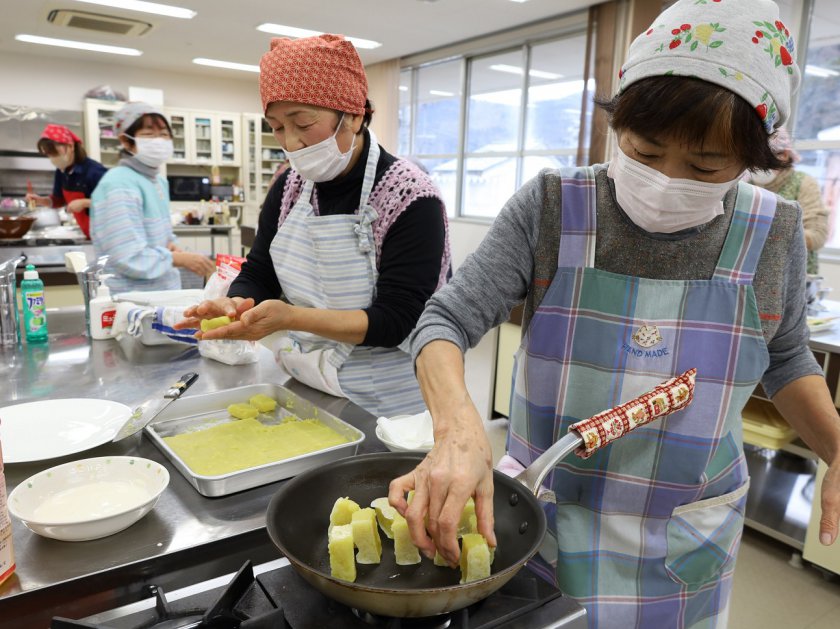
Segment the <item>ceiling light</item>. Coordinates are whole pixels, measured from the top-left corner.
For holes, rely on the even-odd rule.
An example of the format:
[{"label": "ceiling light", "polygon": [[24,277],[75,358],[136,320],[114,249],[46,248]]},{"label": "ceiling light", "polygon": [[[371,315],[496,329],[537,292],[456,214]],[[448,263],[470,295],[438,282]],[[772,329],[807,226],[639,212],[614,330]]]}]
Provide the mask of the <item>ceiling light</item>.
[{"label": "ceiling light", "polygon": [[824,78],[840,76],[840,72],[830,69],[812,65],[805,65],[805,74],[808,75]]},{"label": "ceiling light", "polygon": [[454,93],[446,91],[434,90],[429,90],[429,94],[440,96],[449,97],[454,96]]},{"label": "ceiling light", "polygon": [[[271,23],[263,23],[256,27],[258,31],[279,35],[283,35],[294,38],[298,38],[316,36],[324,34],[323,32]],[[374,49],[383,45],[379,42],[353,37],[345,36],[346,39],[352,43],[356,48],[367,49]]]},{"label": "ceiling light", "polygon": [[[504,64],[496,64],[489,66],[489,69],[501,72],[506,72],[508,73],[522,75],[524,70],[521,67]],[[532,69],[529,72],[529,76],[536,78],[541,78],[555,80],[563,77],[564,75]]]},{"label": "ceiling light", "polygon": [[529,1],[527,0],[510,0],[510,1],[518,3],[523,3]]},{"label": "ceiling light", "polygon": [[194,58],[192,62],[199,65],[217,67],[234,70],[253,72],[257,73],[261,70],[258,65],[252,65],[205,58]]},{"label": "ceiling light", "polygon": [[71,48],[112,54],[116,54],[132,56],[139,56],[143,54],[142,51],[133,48],[129,48],[97,44],[85,42],[44,37],[25,34],[18,34],[14,38],[19,41],[30,43],[54,46]]},{"label": "ceiling light", "polygon": [[408,86],[400,85],[399,87],[399,91],[408,91]]},{"label": "ceiling light", "polygon": [[140,0],[77,0],[75,1],[122,9],[185,19],[191,19],[197,15],[197,12],[189,9],[179,7]]}]

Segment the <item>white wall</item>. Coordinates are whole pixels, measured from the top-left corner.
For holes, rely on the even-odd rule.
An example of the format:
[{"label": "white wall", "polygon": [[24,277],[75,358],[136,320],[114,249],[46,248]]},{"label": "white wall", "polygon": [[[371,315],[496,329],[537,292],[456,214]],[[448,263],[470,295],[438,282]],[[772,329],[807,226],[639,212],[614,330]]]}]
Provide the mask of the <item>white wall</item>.
[{"label": "white wall", "polygon": [[[491,418],[493,403],[498,332],[496,328],[484,336],[478,345],[465,354],[465,377],[468,391],[482,417],[486,419]],[[488,223],[460,219],[450,221],[450,242],[452,250],[453,269],[457,270],[467,256],[475,250],[490,228]]]},{"label": "white wall", "polygon": [[127,95],[129,86],[163,89],[165,106],[238,112],[261,112],[257,74],[228,71],[230,76],[208,76],[150,70],[106,62],[84,62],[54,57],[0,53],[0,103],[56,109],[82,110],[85,91],[104,84]]}]

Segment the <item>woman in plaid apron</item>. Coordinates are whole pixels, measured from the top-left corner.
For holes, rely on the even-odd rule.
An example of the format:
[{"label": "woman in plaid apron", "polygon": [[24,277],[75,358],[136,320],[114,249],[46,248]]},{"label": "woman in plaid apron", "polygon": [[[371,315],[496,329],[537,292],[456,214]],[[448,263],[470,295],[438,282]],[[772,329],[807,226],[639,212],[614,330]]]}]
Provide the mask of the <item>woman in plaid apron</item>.
[{"label": "woman in plaid apron", "polygon": [[[799,208],[739,180],[744,171],[778,167],[767,139],[786,118],[800,73],[789,57],[794,45],[774,3],[764,0],[678,1],[637,38],[621,71],[619,95],[604,103],[619,144],[610,165],[542,172],[509,201],[474,256],[461,267],[449,285],[431,299],[412,338],[418,378],[435,423],[435,447],[414,471],[391,482],[390,500],[408,519],[414,541],[428,556],[437,550],[450,562],[458,560],[457,520],[466,498],[474,495],[480,532],[503,553],[506,541],[493,535],[491,454],[481,420],[464,386],[462,352],[508,316],[511,307],[525,299],[524,335],[514,368],[507,464],[526,466],[566,432],[569,425],[631,399],[690,368],[697,368],[694,402],[688,408],[633,431],[586,459],[562,460],[544,481],[554,500],[545,506],[550,532],[538,557],[528,565],[586,606],[590,628],[724,627],[749,482],[742,446],[740,411],[759,380],[780,411],[830,467],[822,488],[822,542],[834,543],[840,511],[840,421],[822,374],[807,346],[804,288],[806,255]],[[408,489],[416,490],[410,508],[402,496]]]}]

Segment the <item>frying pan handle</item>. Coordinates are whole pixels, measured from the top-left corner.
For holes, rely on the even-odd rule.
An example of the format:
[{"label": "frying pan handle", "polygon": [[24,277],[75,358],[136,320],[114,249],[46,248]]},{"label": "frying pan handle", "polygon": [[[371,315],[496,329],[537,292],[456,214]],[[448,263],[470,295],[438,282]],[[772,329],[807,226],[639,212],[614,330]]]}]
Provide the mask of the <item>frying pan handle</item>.
[{"label": "frying pan handle", "polygon": [[515,478],[527,486],[530,491],[536,496],[545,477],[558,462],[575,451],[582,458],[589,458],[593,453],[638,427],[661,417],[685,408],[692,402],[695,385],[696,369],[692,368],[679,376],[662,383],[643,395],[611,409],[602,412],[570,426],[568,434],[556,442],[536,459]]}]

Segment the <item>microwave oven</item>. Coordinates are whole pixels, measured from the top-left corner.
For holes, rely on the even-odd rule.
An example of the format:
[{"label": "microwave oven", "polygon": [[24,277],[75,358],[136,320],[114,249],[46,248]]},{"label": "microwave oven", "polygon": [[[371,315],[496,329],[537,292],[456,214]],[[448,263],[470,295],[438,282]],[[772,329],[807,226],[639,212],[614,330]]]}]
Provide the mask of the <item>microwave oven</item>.
[{"label": "microwave oven", "polygon": [[195,176],[168,176],[170,201],[207,201],[211,199],[211,185],[209,177]]}]

